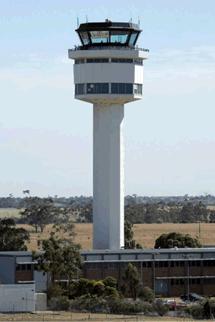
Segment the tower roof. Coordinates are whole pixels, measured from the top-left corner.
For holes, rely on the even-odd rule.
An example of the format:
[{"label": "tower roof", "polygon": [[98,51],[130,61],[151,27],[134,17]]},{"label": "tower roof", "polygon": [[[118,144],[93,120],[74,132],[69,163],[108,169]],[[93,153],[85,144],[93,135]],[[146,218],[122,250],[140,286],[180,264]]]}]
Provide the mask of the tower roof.
[{"label": "tower roof", "polygon": [[80,38],[83,48],[86,49],[91,47],[114,46],[118,46],[129,47],[134,48],[141,30],[138,25],[130,22],[113,22],[107,19],[106,18],[105,22],[93,22],[80,24],[79,28],[76,31]]}]

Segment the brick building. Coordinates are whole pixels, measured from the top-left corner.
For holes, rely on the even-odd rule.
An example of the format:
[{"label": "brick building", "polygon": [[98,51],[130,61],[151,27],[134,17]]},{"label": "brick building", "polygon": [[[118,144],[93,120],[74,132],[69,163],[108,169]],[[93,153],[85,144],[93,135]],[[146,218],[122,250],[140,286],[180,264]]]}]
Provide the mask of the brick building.
[{"label": "brick building", "polygon": [[156,295],[171,296],[178,296],[192,292],[208,296],[215,296],[215,248],[189,248],[181,249],[175,248],[173,249],[143,249],[139,250],[101,251],[83,251],[82,255],[84,262],[83,273],[84,277],[91,279],[102,279],[108,276],[114,276],[121,284],[124,272],[129,262],[137,267],[143,286],[147,286],[153,289]]}]

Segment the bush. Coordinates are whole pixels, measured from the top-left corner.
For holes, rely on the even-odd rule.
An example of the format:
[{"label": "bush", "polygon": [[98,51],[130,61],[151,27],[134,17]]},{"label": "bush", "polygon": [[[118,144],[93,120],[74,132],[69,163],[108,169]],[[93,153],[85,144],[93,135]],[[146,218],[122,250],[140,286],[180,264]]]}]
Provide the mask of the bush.
[{"label": "bush", "polygon": [[70,303],[67,297],[65,296],[62,296],[58,297],[52,297],[49,302],[49,307],[53,310],[59,310],[59,311],[63,310],[65,311],[69,309],[70,307]]},{"label": "bush", "polygon": [[209,298],[211,299],[206,299],[201,302],[197,304],[195,304],[189,307],[187,311],[191,314],[193,318],[198,319],[211,319],[215,314],[215,299],[213,298]]},{"label": "bush", "polygon": [[138,293],[138,297],[147,302],[153,302],[155,297],[154,294],[154,292],[148,287],[143,287],[142,289],[141,287]]},{"label": "bush", "polygon": [[117,314],[130,314],[143,313],[145,314],[153,311],[152,305],[150,303],[142,302],[129,302],[122,299],[116,299],[114,300],[109,302],[109,307],[110,313]]},{"label": "bush", "polygon": [[97,295],[92,295],[86,294],[88,295],[84,295],[71,301],[71,309],[79,311],[99,312],[109,313],[108,309],[107,302],[104,298],[96,296]]},{"label": "bush", "polygon": [[97,281],[93,280],[87,280],[89,279],[82,278],[78,281],[74,281],[70,286],[69,293],[69,297],[72,299],[86,295],[97,296],[101,296],[105,297],[106,296],[119,297],[119,294],[116,288],[116,281],[113,277],[108,277],[104,280]]},{"label": "bush", "polygon": [[156,311],[160,316],[164,316],[169,310],[169,309],[168,305],[164,304],[162,300],[158,300],[154,303],[153,307],[155,312]]},{"label": "bush", "polygon": [[114,277],[108,276],[103,280],[103,284],[106,286],[113,287],[111,288],[116,288],[117,286],[117,281]]},{"label": "bush", "polygon": [[203,319],[204,317],[203,310],[203,306],[200,304],[196,304],[194,305],[193,305],[186,310],[189,314],[191,314],[194,319]]},{"label": "bush", "polygon": [[48,289],[47,294],[48,299],[50,299],[54,297],[55,298],[57,298],[63,295],[64,291],[60,285],[56,284],[52,284]]},{"label": "bush", "polygon": [[156,239],[154,248],[171,248],[175,247],[182,248],[188,247],[195,248],[201,247],[201,245],[198,239],[196,238],[191,237],[189,234],[184,235],[184,234],[173,232],[170,233],[161,235]]},{"label": "bush", "polygon": [[105,290],[105,286],[102,281],[98,281],[94,283],[93,292],[92,292],[94,295],[101,296],[103,295]]},{"label": "bush", "polygon": [[119,293],[116,288],[108,286],[106,286],[104,292],[104,296],[107,297],[115,299],[114,298],[116,299],[120,297]]}]

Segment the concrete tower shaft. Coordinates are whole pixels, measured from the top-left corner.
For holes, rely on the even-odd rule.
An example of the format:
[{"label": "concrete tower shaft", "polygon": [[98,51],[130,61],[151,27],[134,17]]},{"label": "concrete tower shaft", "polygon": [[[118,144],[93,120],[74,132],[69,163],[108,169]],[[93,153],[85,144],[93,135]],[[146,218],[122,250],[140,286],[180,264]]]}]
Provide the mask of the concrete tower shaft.
[{"label": "concrete tower shaft", "polygon": [[93,104],[93,245],[94,249],[110,249],[117,250],[124,247],[124,155],[123,132],[124,104],[137,100],[142,98],[143,74],[143,61],[147,58],[148,50],[139,49],[134,47],[141,31],[138,26],[130,23],[115,23],[107,21],[103,23],[91,23],[81,24],[76,31],[78,32],[82,45],[72,50],[69,50],[69,57],[75,61],[74,68],[75,98],[81,100],[88,102]]}]

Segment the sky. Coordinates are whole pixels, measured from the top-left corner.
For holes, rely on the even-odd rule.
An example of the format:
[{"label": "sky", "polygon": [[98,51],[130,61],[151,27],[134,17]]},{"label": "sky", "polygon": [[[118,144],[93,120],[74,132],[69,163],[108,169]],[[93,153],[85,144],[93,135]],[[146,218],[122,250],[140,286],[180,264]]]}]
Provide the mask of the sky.
[{"label": "sky", "polygon": [[151,195],[185,195],[215,194],[215,45],[215,0],[135,0],[131,1],[63,0],[0,0],[0,196],[6,196],[11,193],[15,196],[21,196],[23,190],[29,189],[32,195],[46,196],[51,195],[65,196],[84,195],[92,195],[92,105],[74,100],[73,71],[73,63],[68,58],[68,49],[80,43],[75,31],[78,17],[80,23],[88,21],[103,21],[107,18],[114,21],[139,21],[143,30],[138,42],[138,46],[150,49],[149,58],[144,65],[143,100],[126,105],[124,126],[125,142],[125,194]]}]

